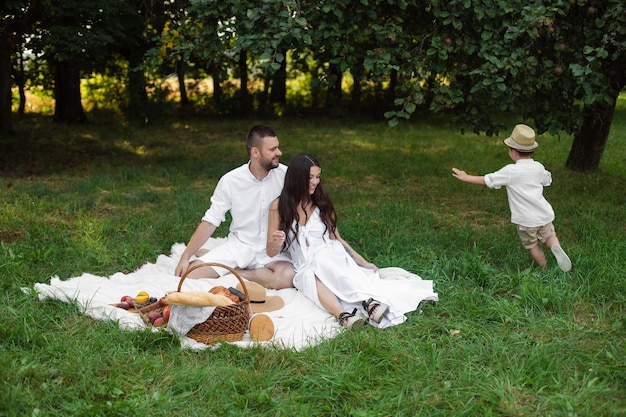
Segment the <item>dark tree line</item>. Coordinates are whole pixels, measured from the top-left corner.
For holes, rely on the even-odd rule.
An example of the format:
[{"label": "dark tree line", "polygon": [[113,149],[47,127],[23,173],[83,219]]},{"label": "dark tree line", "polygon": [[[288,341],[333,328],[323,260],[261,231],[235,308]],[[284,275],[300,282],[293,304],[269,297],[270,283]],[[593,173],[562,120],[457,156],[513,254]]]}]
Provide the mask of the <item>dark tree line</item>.
[{"label": "dark tree line", "polygon": [[[608,136],[618,96],[626,84],[626,7],[622,0],[555,0],[551,1],[493,0],[328,0],[324,1],[180,0],[6,0],[0,8],[3,18],[0,27],[0,133],[7,136],[12,130],[12,90],[18,90],[18,111],[23,111],[26,85],[34,79],[55,93],[54,120],[61,123],[80,123],[88,120],[81,101],[81,79],[94,74],[112,74],[124,83],[126,117],[139,120],[149,117],[149,81],[176,72],[181,106],[197,105],[189,100],[185,80],[206,77],[213,81],[212,110],[224,108],[225,86],[236,79],[236,111],[240,114],[270,114],[287,105],[290,81],[305,80],[310,93],[300,106],[309,110],[321,108],[338,113],[358,112],[366,104],[376,103],[392,125],[412,116],[418,110],[451,113],[461,129],[494,134],[503,129],[499,114],[516,113],[533,122],[539,133],[567,132],[575,135],[567,165],[571,169],[590,170],[598,168]],[[345,77],[351,78],[349,94],[342,87]]]}]

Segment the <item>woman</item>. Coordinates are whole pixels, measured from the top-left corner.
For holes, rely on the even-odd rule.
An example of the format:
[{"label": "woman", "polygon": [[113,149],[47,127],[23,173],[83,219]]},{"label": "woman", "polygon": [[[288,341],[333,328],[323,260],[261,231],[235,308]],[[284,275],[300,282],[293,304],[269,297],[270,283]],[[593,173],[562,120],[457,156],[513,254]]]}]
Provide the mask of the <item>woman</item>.
[{"label": "woman", "polygon": [[[367,261],[342,239],[337,228],[337,216],[331,199],[321,183],[321,168],[314,156],[304,153],[294,157],[288,166],[283,189],[279,197],[271,203],[268,224],[267,255],[274,256],[284,249],[290,253],[296,271],[294,286],[319,306],[332,313],[346,329],[367,324],[368,320],[373,326],[384,327],[404,322],[404,313],[415,310],[420,301],[433,296],[431,281],[409,280],[381,280],[376,265]],[[362,306],[367,316],[359,311]]]}]

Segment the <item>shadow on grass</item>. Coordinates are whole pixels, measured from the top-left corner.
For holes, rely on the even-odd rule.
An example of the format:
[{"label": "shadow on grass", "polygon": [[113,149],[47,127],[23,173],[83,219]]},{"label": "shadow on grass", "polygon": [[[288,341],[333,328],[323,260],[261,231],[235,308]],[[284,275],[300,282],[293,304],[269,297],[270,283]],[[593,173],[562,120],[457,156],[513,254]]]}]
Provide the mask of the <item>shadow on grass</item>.
[{"label": "shadow on grass", "polygon": [[138,156],[129,149],[124,149],[107,135],[97,135],[98,131],[104,132],[109,129],[120,130],[122,126],[103,126],[90,124],[67,126],[54,123],[51,117],[34,114],[27,114],[14,122],[14,133],[0,138],[0,175],[4,176],[21,177],[35,175],[44,175],[63,172],[86,167],[103,160],[122,160],[126,163],[133,162]]},{"label": "shadow on grass", "polygon": [[229,120],[214,124],[209,120],[176,120],[163,118],[148,125],[130,124],[114,118],[95,118],[90,122],[79,125],[66,125],[54,123],[51,117],[28,113],[14,122],[14,133],[0,138],[0,176],[15,178],[97,170],[101,167],[128,167],[152,169],[156,167],[172,168],[195,174],[200,170],[216,170],[222,174],[247,159],[244,143],[247,132],[252,122]]}]

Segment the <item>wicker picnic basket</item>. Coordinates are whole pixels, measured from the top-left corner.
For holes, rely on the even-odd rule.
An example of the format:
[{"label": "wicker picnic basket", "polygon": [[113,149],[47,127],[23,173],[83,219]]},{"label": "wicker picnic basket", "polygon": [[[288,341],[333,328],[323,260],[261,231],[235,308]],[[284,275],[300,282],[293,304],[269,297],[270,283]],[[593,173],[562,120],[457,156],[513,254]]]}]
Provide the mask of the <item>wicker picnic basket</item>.
[{"label": "wicker picnic basket", "polygon": [[[208,345],[213,345],[219,342],[233,342],[242,340],[245,333],[248,329],[251,315],[250,300],[247,288],[241,276],[232,268],[220,263],[202,263],[192,267],[181,277],[177,291],[181,292],[182,285],[189,273],[197,269],[210,266],[214,266],[226,269],[234,275],[240,281],[245,297],[239,303],[235,303],[227,306],[218,306],[207,320],[194,326],[187,334],[187,336],[201,343]],[[164,307],[158,302],[139,309],[139,312],[144,322],[149,323],[147,316],[150,311],[162,311]]]}]

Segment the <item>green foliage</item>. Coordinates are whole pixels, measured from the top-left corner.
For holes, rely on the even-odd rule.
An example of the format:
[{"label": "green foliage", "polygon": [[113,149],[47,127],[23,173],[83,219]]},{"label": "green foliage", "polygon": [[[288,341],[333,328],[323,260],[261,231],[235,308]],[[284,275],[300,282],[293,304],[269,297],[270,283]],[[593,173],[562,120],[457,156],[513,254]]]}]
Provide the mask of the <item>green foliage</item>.
[{"label": "green foliage", "polygon": [[[253,101],[258,115],[314,112],[322,108],[329,114],[386,115],[391,126],[429,112],[453,114],[461,131],[484,132],[490,136],[504,130],[511,114],[519,114],[541,133],[578,133],[582,139],[573,143],[572,154],[583,155],[568,168],[595,169],[598,163],[582,164],[580,158],[601,159],[611,115],[617,96],[626,84],[626,10],[622,0],[610,0],[592,4],[585,0],[564,0],[541,2],[478,0],[431,1],[413,0],[330,0],[322,2],[280,1],[231,1],[197,0],[186,2],[111,1],[104,4],[101,0],[26,2],[12,0],[1,7],[5,17],[0,33],[28,41],[25,47],[37,54],[28,71],[46,70],[42,77],[30,76],[46,88],[52,88],[52,66],[40,65],[42,55],[47,58],[79,60],[82,74],[114,74],[124,86],[126,111],[144,121],[159,113],[150,106],[164,104],[168,113],[173,113],[169,91],[161,87],[161,81],[174,71],[196,79],[211,77],[215,86],[210,101],[206,95],[192,97],[189,113],[204,111],[221,115],[249,111]],[[350,103],[344,99],[343,78],[352,78]],[[305,81],[308,89],[281,93],[284,84],[301,86]],[[250,75],[250,86],[242,90],[244,72]],[[77,94],[71,96],[72,109],[81,103]],[[101,93],[92,95],[103,100],[109,96]],[[123,93],[114,82],[114,94]],[[116,72],[123,66],[128,74]],[[295,100],[285,104],[286,95]],[[11,37],[12,53],[16,40]]]},{"label": "green foliage", "polygon": [[236,58],[243,53],[250,53],[253,61],[263,71],[275,72],[286,59],[286,51],[293,51],[296,66],[312,57],[321,71],[313,76],[330,87],[341,73],[349,72],[357,80],[364,76],[373,81],[386,81],[395,73],[398,77],[395,106],[386,113],[391,125],[409,118],[424,106],[434,112],[454,110],[462,129],[493,135],[504,128],[502,114],[514,111],[533,121],[538,131],[575,133],[580,129],[582,121],[581,105],[599,103],[611,107],[625,83],[622,69],[626,56],[626,16],[623,1],[612,0],[597,6],[581,1],[561,1],[548,4],[511,1],[396,2],[380,1],[347,2],[339,0],[319,4],[294,2],[233,3],[204,0],[193,2],[188,9],[188,19],[164,34],[163,41],[170,56],[185,60],[199,54],[204,62],[222,63],[224,54]]},{"label": "green foliage", "polygon": [[342,334],[303,351],[226,346],[197,353],[181,350],[179,341],[167,332],[125,331],[113,322],[91,320],[70,303],[40,300],[34,294],[20,290],[56,275],[65,280],[85,272],[108,276],[120,271],[132,271],[190,237],[220,176],[247,158],[242,141],[250,125],[268,121],[215,119],[172,121],[166,118],[147,126],[125,125],[109,120],[67,130],[33,114],[16,125],[33,127],[17,141],[10,159],[2,155],[0,182],[0,350],[0,415],[97,415],[370,416],[374,415],[413,416],[485,415],[490,416],[621,416],[626,411],[625,322],[626,305],[624,208],[626,123],[624,103],[620,101],[606,156],[598,173],[578,173],[565,170],[561,161],[571,145],[572,136],[542,135],[536,157],[552,171],[555,184],[544,191],[557,212],[556,229],[575,266],[570,274],[561,273],[548,253],[551,268],[545,274],[536,270],[509,222],[505,192],[464,184],[450,175],[452,165],[476,174],[490,172],[509,162],[501,139],[458,133],[445,118],[410,120],[390,129],[384,121],[359,123],[350,120],[278,119],[269,123],[279,134],[284,163],[301,150],[313,153],[324,167],[324,181],[337,205],[342,236],[378,267],[400,266],[435,282],[441,301],[423,304],[403,324],[381,331],[372,328]]},{"label": "green foliage", "polygon": [[118,1],[108,2],[107,7],[103,8],[101,2],[96,0],[82,1],[60,1],[50,0],[40,5],[40,12],[41,19],[37,26],[35,35],[29,43],[29,47],[36,53],[48,52],[50,60],[59,61],[64,61],[82,58],[84,65],[93,65],[109,58],[110,51],[109,46],[114,43],[117,37],[123,37],[121,26],[117,17],[123,7],[124,2]]},{"label": "green foliage", "polygon": [[433,109],[451,107],[458,111],[460,124],[467,128],[492,134],[501,129],[492,115],[510,111],[521,112],[525,118],[532,119],[539,132],[549,131],[552,135],[560,131],[575,133],[580,129],[582,122],[581,104],[589,106],[599,103],[603,106],[613,107],[617,96],[626,83],[623,68],[626,63],[626,7],[621,0],[603,2],[600,7],[581,0],[551,2],[547,4],[510,1],[504,2],[482,1],[432,2],[432,12],[435,22],[426,52],[428,69],[446,76],[435,79]]}]

